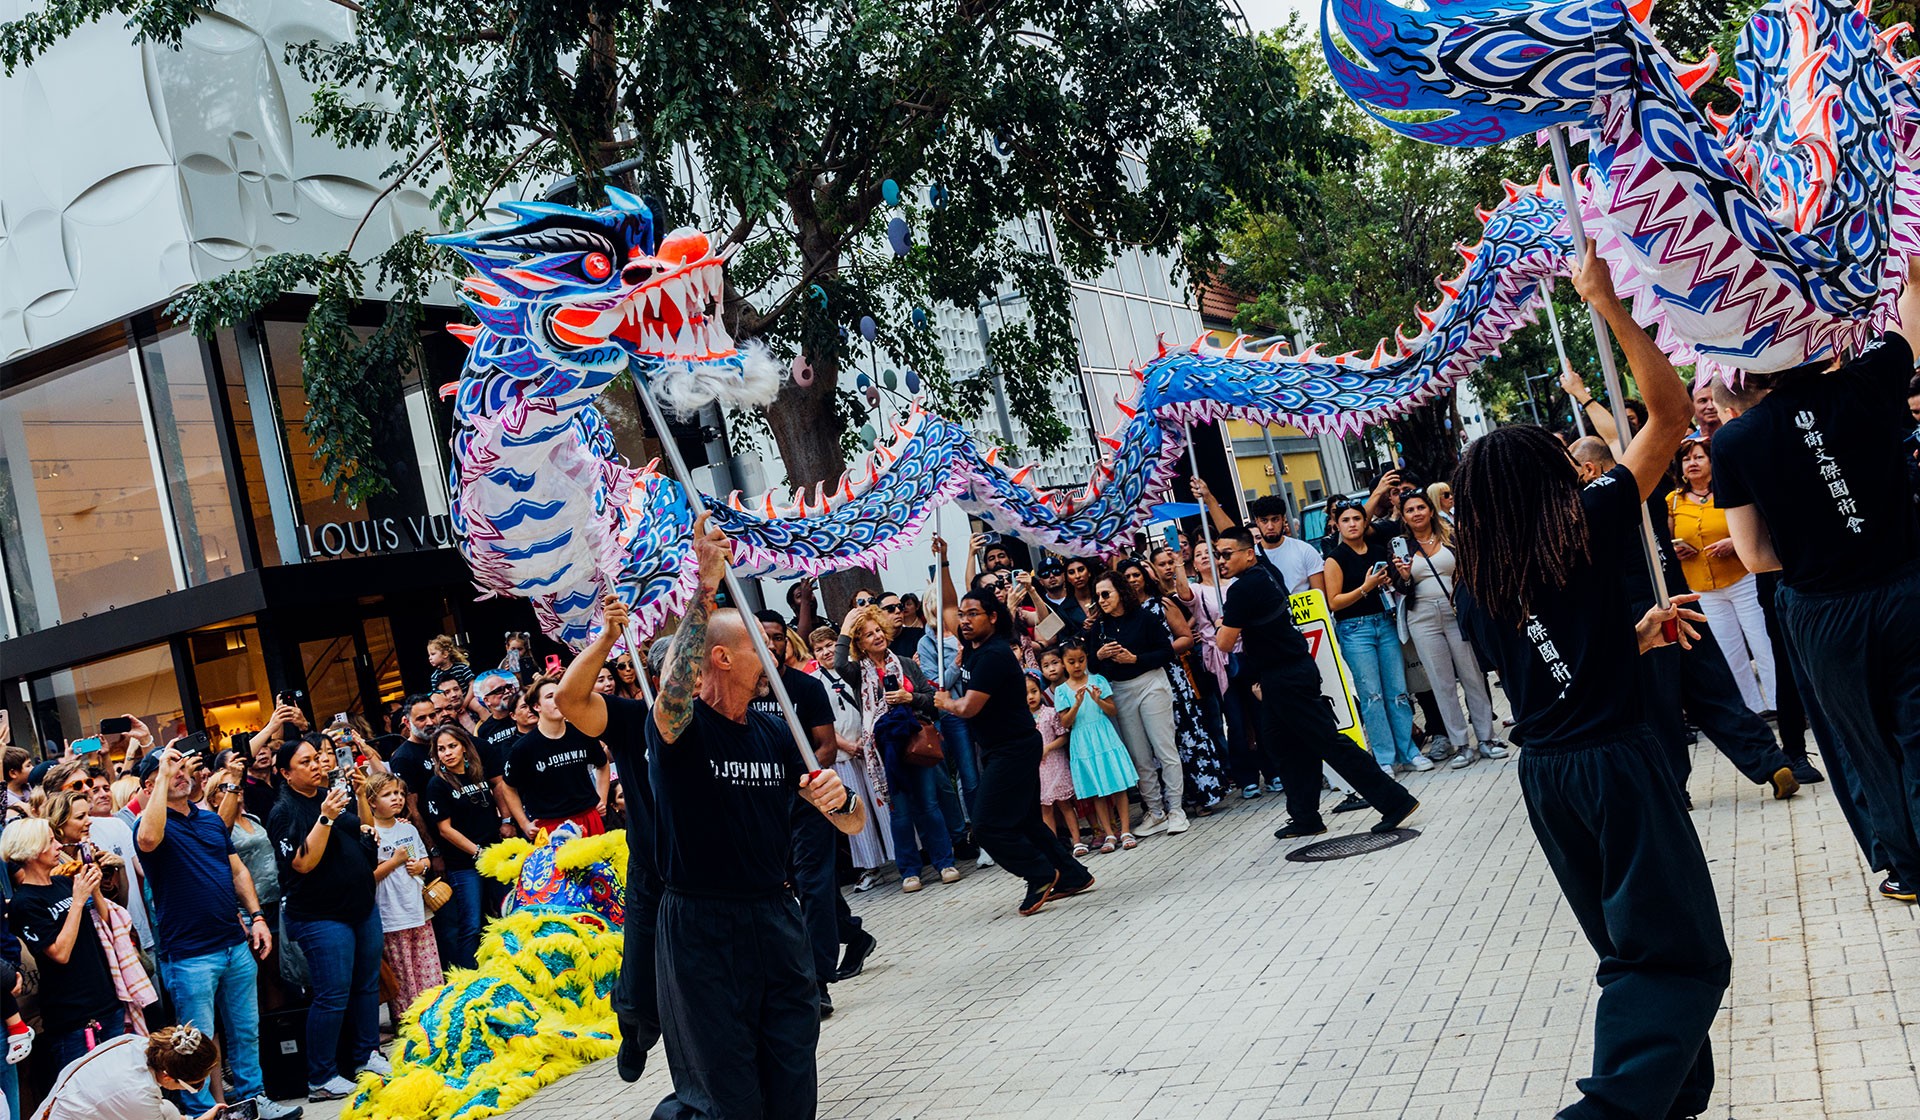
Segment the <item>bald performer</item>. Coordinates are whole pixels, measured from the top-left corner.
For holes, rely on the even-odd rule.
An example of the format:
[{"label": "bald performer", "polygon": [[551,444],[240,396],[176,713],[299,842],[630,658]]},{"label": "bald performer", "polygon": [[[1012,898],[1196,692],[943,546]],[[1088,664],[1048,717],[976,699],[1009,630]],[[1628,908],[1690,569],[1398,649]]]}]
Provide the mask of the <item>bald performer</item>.
[{"label": "bald performer", "polygon": [[[1674,644],[1647,651],[1637,661],[1646,719],[1660,743],[1684,795],[1691,764],[1683,714],[1751,781],[1769,788],[1777,800],[1792,796],[1802,783],[1824,779],[1804,756],[1796,761],[1784,754],[1765,721],[1746,707],[1723,654],[1706,622],[1694,623],[1698,635],[1689,649]],[[1600,438],[1586,435],[1568,448],[1583,482],[1590,483],[1616,466],[1612,449]],[[1669,594],[1683,594],[1690,591],[1667,537],[1667,511],[1663,495],[1657,494],[1647,505],[1654,518]],[[1620,572],[1633,611],[1643,613],[1657,601],[1644,556],[1622,565]]]},{"label": "bald performer", "polygon": [[730,541],[702,513],[693,528],[702,589],[673,637],[648,732],[648,764],[655,801],[654,850],[665,889],[657,927],[656,963],[660,1018],[674,1089],[653,1114],[662,1120],[686,1118],[813,1118],[817,1101],[818,980],[789,877],[795,790],[844,834],[863,828],[867,811],[830,769],[808,773],[783,719],[749,709],[764,683],[763,670],[739,610],[717,609],[714,597],[730,562]]}]

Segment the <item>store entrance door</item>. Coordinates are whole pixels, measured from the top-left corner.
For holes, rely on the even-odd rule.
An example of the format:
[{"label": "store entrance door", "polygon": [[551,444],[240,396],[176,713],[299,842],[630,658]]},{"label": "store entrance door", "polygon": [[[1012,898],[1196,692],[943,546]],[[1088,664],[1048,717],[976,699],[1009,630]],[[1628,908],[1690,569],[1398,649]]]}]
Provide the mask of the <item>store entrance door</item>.
[{"label": "store entrance door", "polygon": [[331,723],[338,713],[367,716],[377,729],[379,723],[378,692],[368,667],[370,662],[365,628],[357,618],[325,635],[302,638],[298,643],[307,696],[308,709],[317,725],[323,727]]}]

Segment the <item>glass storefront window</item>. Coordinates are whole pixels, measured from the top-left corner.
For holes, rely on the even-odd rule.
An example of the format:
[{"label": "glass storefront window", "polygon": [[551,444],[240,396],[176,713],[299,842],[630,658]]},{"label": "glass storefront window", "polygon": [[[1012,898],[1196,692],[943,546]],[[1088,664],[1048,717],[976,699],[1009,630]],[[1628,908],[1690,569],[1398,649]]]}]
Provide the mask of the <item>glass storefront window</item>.
[{"label": "glass storefront window", "polygon": [[160,644],[57,672],[34,680],[31,685],[41,734],[59,747],[79,738],[98,734],[101,719],[128,714],[141,718],[161,745],[186,730],[182,704],[170,646]]},{"label": "glass storefront window", "polygon": [[6,479],[7,571],[23,633],[158,596],[176,588],[135,376],[135,358],[125,347],[117,347],[0,396],[0,472]]},{"label": "glass storefront window", "polygon": [[176,328],[156,337],[141,340],[140,351],[146,373],[161,461],[167,480],[188,582],[196,585],[235,574],[246,567],[236,530],[222,447],[221,426],[211,398],[211,388],[201,343],[185,329]]},{"label": "glass storefront window", "polygon": [[257,629],[249,626],[196,632],[188,636],[188,642],[205,727],[217,749],[229,746],[233,735],[250,735],[261,728],[272,711],[261,639]]},{"label": "glass storefront window", "polygon": [[261,325],[269,375],[277,401],[300,521],[309,526],[360,521],[367,515],[334,497],[332,487],[321,480],[321,466],[314,454],[315,445],[302,427],[310,406],[304,387],[300,346],[303,324],[284,320],[266,320]]}]

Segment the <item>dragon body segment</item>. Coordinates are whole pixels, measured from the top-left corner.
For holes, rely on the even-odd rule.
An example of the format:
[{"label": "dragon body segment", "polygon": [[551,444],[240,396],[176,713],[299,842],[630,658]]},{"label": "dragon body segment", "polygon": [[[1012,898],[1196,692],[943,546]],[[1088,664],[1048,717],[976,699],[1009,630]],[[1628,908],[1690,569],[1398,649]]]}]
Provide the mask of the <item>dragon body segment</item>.
[{"label": "dragon body segment", "polygon": [[1913,175],[1920,156],[1913,74],[1920,61],[1898,59],[1891,46],[1907,26],[1880,31],[1859,7],[1836,0],[1776,0],[1755,13],[1741,34],[1734,59],[1740,107],[1728,117],[1696,106],[1689,95],[1718,69],[1717,56],[1682,64],[1663,50],[1650,25],[1651,1],[1622,6],[1609,0],[1520,0],[1437,3],[1420,12],[1383,0],[1326,0],[1323,44],[1332,72],[1349,94],[1383,124],[1415,139],[1451,146],[1479,146],[1550,127],[1576,125],[1588,129],[1591,167],[1576,180],[1582,213],[1622,295],[1675,361],[1724,376],[1781,370],[1857,349],[1882,328],[1905,282],[1907,258],[1920,248],[1920,192]]},{"label": "dragon body segment", "polygon": [[755,497],[690,495],[652,464],[636,468],[620,458],[593,402],[620,374],[631,373],[672,410],[685,413],[710,400],[742,408],[770,403],[780,383],[765,355],[736,348],[717,322],[723,263],[700,234],[682,230],[657,238],[644,203],[614,191],[608,208],[591,212],[546,204],[513,204],[511,223],[438,238],[477,268],[462,292],[479,324],[454,328],[471,352],[454,394],[456,421],[450,482],[455,528],[481,591],[530,599],[544,631],[577,649],[597,631],[600,595],[612,590],[631,606],[643,636],[682,610],[697,581],[689,541],[695,501],[729,533],[740,561],[771,571],[811,573],[873,565],[912,541],[937,505],[953,500],[1004,530],[1070,554],[1105,555],[1122,546],[1168,488],[1186,449],[1186,425],[1232,417],[1336,433],[1391,419],[1446,391],[1532,317],[1570,250],[1561,209],[1543,177],[1484,214],[1483,238],[1465,249],[1460,274],[1439,280],[1436,307],[1415,310],[1418,333],[1378,344],[1371,355],[1255,352],[1243,344],[1165,347],[1136,371],[1138,386],[1120,430],[1100,437],[1107,454],[1084,488],[1068,493],[1036,491],[965,426],[912,403],[896,412],[886,439],[834,484]]}]

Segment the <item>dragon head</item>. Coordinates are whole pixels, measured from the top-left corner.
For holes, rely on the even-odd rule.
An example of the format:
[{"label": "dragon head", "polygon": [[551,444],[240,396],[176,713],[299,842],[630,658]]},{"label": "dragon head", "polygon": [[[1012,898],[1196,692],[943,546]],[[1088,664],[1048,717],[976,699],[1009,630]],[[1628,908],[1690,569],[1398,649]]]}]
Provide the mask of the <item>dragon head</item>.
[{"label": "dragon head", "polygon": [[[628,193],[608,187],[609,206],[592,212],[549,202],[502,202],[516,222],[432,238],[458,252],[478,272],[464,282],[462,296],[488,331],[532,361],[531,367],[600,373],[597,382],[631,364],[654,381],[697,380],[707,399],[742,405],[764,403],[767,372],[774,364],[758,355],[743,356],[724,327],[720,313],[725,284],[724,265],[705,233],[681,228],[659,237],[647,203]],[[460,327],[471,342],[480,332]],[[671,401],[684,412],[686,400]]]}]

